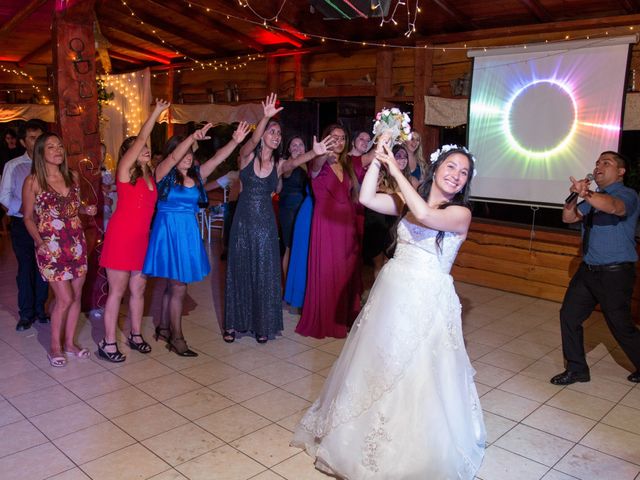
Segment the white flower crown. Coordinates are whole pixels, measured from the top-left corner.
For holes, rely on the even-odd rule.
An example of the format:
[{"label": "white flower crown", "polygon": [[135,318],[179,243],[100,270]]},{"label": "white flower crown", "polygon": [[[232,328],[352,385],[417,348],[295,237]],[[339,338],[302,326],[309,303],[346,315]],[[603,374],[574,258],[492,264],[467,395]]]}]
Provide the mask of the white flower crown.
[{"label": "white flower crown", "polygon": [[467,148],[463,146],[459,146],[455,144],[448,144],[442,146],[430,155],[430,161],[433,165],[439,158],[443,154],[452,150],[460,150],[467,154],[471,159],[473,163],[473,176],[477,175],[476,160],[474,156],[473,156]]}]

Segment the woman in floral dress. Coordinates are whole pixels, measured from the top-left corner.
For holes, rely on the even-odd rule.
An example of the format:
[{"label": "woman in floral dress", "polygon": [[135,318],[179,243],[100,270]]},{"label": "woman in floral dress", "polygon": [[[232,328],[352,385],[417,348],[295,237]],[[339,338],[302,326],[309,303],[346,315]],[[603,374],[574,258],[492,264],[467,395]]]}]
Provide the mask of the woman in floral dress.
[{"label": "woman in floral dress", "polygon": [[80,311],[81,293],[87,271],[86,243],[79,212],[94,216],[97,208],[93,205],[82,209],[77,175],[69,170],[62,140],[56,134],[47,133],[40,136],[35,143],[32,174],[25,180],[22,195],[25,226],[34,240],[39,271],[43,279],[48,281],[54,293],[55,299],[51,315],[51,343],[48,359],[52,367],[62,367],[66,365],[66,355],[87,358],[90,354],[88,349],[78,347],[74,341]]}]

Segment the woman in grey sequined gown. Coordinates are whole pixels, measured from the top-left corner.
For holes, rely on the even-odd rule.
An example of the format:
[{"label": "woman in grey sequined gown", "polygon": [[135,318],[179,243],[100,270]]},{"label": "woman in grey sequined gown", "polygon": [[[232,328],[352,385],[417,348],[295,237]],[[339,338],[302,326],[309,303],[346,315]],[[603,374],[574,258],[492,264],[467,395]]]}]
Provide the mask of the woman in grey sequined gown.
[{"label": "woman in grey sequined gown", "polygon": [[281,273],[278,235],[274,211],[272,206],[271,195],[276,189],[278,184],[277,170],[274,166],[266,177],[262,178],[255,174],[255,158],[239,172],[243,190],[239,197],[230,233],[225,294],[225,329],[243,332],[252,331],[259,340],[276,335],[283,329],[281,298]]},{"label": "woman in grey sequined gown", "polygon": [[264,114],[249,140],[242,147],[239,154],[240,176],[242,187],[230,232],[225,291],[224,341],[233,343],[238,333],[252,333],[260,344],[282,332],[283,326],[282,311],[281,272],[277,226],[271,196],[277,189],[279,176],[318,155],[326,153],[326,148],[332,141],[328,138],[319,143],[314,140],[314,150],[290,160],[279,162],[278,150],[281,143],[281,127],[272,117],[283,109],[276,107],[277,96],[271,93],[263,104]]}]

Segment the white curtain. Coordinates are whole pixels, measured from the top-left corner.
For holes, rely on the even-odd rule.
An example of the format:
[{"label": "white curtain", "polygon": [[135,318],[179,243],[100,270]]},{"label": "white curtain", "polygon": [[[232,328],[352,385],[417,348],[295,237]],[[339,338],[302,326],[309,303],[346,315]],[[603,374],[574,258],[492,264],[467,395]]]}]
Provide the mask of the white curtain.
[{"label": "white curtain", "polygon": [[150,81],[150,73],[149,68],[135,72],[116,75],[105,75],[101,76],[107,92],[113,92],[114,98],[107,104],[102,105],[100,127],[101,138],[107,148],[107,153],[117,161],[118,151],[124,139],[138,134],[142,125],[149,116],[152,99]]}]

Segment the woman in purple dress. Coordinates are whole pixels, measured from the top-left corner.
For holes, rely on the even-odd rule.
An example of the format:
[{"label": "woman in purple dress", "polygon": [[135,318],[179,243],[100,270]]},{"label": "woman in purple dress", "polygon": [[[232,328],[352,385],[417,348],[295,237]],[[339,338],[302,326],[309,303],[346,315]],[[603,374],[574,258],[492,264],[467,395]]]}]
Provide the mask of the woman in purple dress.
[{"label": "woman in purple dress", "polygon": [[312,222],[306,294],[301,317],[295,331],[304,336],[345,338],[348,329],[360,310],[361,276],[359,267],[361,248],[357,224],[356,207],[358,192],[358,181],[352,164],[347,157],[346,129],[338,125],[331,125],[325,131],[335,142],[329,153],[313,159],[311,172],[312,186],[315,202]]}]

